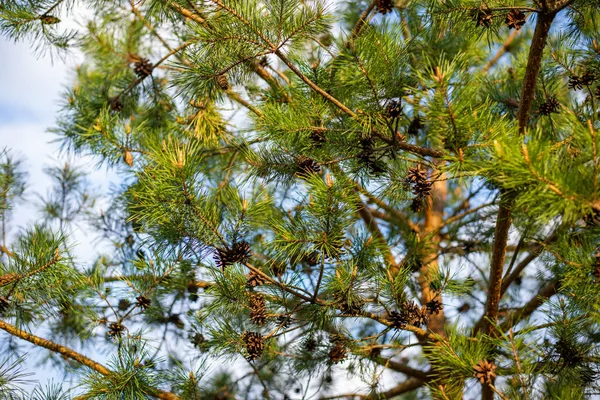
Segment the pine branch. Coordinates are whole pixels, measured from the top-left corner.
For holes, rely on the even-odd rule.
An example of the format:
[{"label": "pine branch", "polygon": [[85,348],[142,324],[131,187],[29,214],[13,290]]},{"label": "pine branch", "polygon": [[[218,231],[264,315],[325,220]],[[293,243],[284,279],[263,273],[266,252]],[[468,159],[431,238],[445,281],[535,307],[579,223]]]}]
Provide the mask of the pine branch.
[{"label": "pine branch", "polygon": [[548,34],[552,23],[556,15],[556,12],[545,13],[539,12],[538,17],[531,44],[521,94],[519,108],[517,114],[517,119],[520,133],[524,134],[529,123],[529,118],[532,104],[535,97],[535,91],[543,54],[544,48],[546,44]]},{"label": "pine branch", "polygon": [[[23,331],[4,321],[0,320],[0,329],[1,329],[12,335],[27,341],[33,344],[47,349],[53,352],[58,353],[65,357],[75,361],[106,376],[111,375],[113,372],[108,369],[104,366],[81,354],[69,348]],[[172,393],[157,389],[153,389],[147,393],[159,399],[168,400],[179,400],[179,397]]]}]

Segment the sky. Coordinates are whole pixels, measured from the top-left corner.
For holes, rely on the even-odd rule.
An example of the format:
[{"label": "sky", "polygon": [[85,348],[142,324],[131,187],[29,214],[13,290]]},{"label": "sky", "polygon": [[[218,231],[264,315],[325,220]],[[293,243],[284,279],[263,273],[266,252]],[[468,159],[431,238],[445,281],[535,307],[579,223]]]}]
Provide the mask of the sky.
[{"label": "sky", "polygon": [[[65,86],[71,82],[71,72],[77,61],[77,56],[72,55],[63,61],[57,58],[37,57],[27,42],[15,43],[0,36],[0,55],[3,59],[0,68],[0,151],[7,149],[13,155],[24,159],[24,167],[28,175],[25,201],[20,202],[13,212],[10,223],[9,240],[19,230],[36,222],[41,215],[38,211],[39,199],[35,194],[45,195],[51,187],[51,182],[43,172],[44,168],[75,161],[75,165],[94,165],[89,158],[73,157],[59,152],[59,144],[52,141],[57,137],[47,130],[55,124],[59,105],[60,94]],[[38,362],[43,353],[36,350],[25,364],[25,369],[35,374],[26,378],[44,384],[50,379],[60,381],[61,377],[48,368],[41,368]],[[94,254],[95,236],[80,230],[72,235],[76,239],[75,256],[82,261],[89,261],[90,255]],[[118,181],[113,171],[85,168],[90,174],[88,178],[91,185],[104,194],[111,183]],[[0,340],[5,340],[7,335],[0,332]],[[4,358],[0,351],[0,363]]]}]

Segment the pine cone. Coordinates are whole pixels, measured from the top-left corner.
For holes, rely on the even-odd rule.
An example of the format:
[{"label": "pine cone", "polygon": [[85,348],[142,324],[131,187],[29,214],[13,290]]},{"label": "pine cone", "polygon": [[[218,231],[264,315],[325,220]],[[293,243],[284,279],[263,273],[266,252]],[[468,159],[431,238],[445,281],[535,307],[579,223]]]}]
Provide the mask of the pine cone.
[{"label": "pine cone", "polygon": [[393,4],[393,0],[378,0],[376,6],[378,12],[385,15],[386,14],[392,12],[394,6]]},{"label": "pine cone", "polygon": [[423,198],[430,195],[431,194],[432,186],[432,182],[428,181],[419,181],[413,185],[412,191],[415,195],[419,197],[423,197]]},{"label": "pine cone", "polygon": [[552,96],[548,98],[546,102],[541,104],[538,111],[539,111],[540,115],[544,115],[546,116],[552,113],[558,113],[560,109],[560,104],[556,98]]},{"label": "pine cone", "polygon": [[371,138],[360,138],[360,145],[362,150],[357,156],[359,163],[363,165],[368,169],[370,173],[376,176],[384,172],[385,172],[385,165],[375,157],[373,146],[373,142]]},{"label": "pine cone", "polygon": [[249,305],[251,310],[250,317],[253,323],[258,326],[263,326],[266,322],[267,318],[266,307],[266,303],[265,299],[263,295],[258,293],[250,294],[249,301]]},{"label": "pine cone", "polygon": [[251,251],[249,243],[244,241],[234,243],[231,247],[221,248],[217,248],[215,253],[213,257],[217,265],[222,271],[226,267],[231,265],[235,263],[245,263],[250,257]]},{"label": "pine cone", "polygon": [[251,332],[245,331],[242,335],[242,339],[244,342],[246,349],[246,354],[245,358],[250,361],[255,360],[261,356],[264,350],[264,339],[262,335],[258,332]]},{"label": "pine cone", "polygon": [[109,103],[111,110],[115,112],[119,112],[122,111],[123,107],[123,105],[119,98],[117,97],[115,97],[110,99]]},{"label": "pine cone", "polygon": [[328,353],[329,361],[332,364],[336,364],[342,362],[346,357],[346,350],[344,345],[342,341],[338,341],[334,343],[335,344],[331,348]]},{"label": "pine cone", "polygon": [[228,90],[230,85],[227,77],[225,74],[221,74],[216,77],[216,81],[219,87],[223,90]]},{"label": "pine cone", "polygon": [[322,146],[327,140],[324,135],[326,128],[316,127],[314,128],[313,128],[309,138],[314,145],[318,148],[322,147]]},{"label": "pine cone", "polygon": [[108,336],[112,338],[116,337],[120,338],[125,328],[121,323],[117,322],[113,322],[109,324]]},{"label": "pine cone", "polygon": [[425,325],[429,322],[429,318],[426,307],[420,307],[412,301],[405,301],[399,311],[391,311],[388,316],[388,320],[392,323],[390,325],[396,329],[403,329],[407,325],[413,325],[418,326]]},{"label": "pine cone", "polygon": [[151,299],[148,298],[144,296],[139,296],[137,297],[136,298],[136,305],[142,309],[144,311],[148,309],[150,307],[151,303]]},{"label": "pine cone", "polygon": [[408,128],[407,133],[410,135],[417,135],[419,131],[420,130],[424,128],[424,126],[420,117],[419,116],[415,116],[411,121],[411,122]]},{"label": "pine cone", "polygon": [[118,309],[121,311],[125,311],[130,307],[131,303],[126,299],[120,299],[118,305]]},{"label": "pine cone", "polygon": [[420,196],[416,196],[412,201],[410,207],[411,211],[415,212],[413,213],[418,213],[422,211],[426,203],[426,199],[424,197]]},{"label": "pine cone", "polygon": [[428,178],[427,171],[417,166],[418,167],[412,167],[408,170],[406,179],[409,184],[414,184],[420,182],[427,181]]},{"label": "pine cone", "polygon": [[513,29],[518,30],[526,23],[526,14],[521,11],[516,9],[512,9],[507,15],[505,21],[509,29]]},{"label": "pine cone", "polygon": [[494,363],[487,360],[482,360],[475,366],[473,368],[474,371],[473,376],[480,381],[480,383],[492,384],[494,379],[496,376],[495,369],[496,371],[496,366]]},{"label": "pine cone", "polygon": [[208,347],[208,343],[207,345],[206,340],[202,334],[198,332],[197,332],[192,336],[190,337],[190,341],[194,346],[194,347],[200,349],[198,350],[205,351]]},{"label": "pine cone", "polygon": [[134,63],[134,71],[137,76],[142,79],[145,78],[151,74],[153,70],[153,66],[151,62],[146,58],[142,58],[140,59]]},{"label": "pine cone", "polygon": [[436,300],[432,300],[426,303],[427,312],[431,315],[436,314],[437,316],[442,309],[443,309],[443,305],[440,301]]},{"label": "pine cone", "polygon": [[386,117],[391,119],[396,118],[400,116],[402,111],[402,106],[401,101],[391,100],[388,104],[385,111],[386,113]]},{"label": "pine cone", "polygon": [[319,165],[315,161],[308,157],[300,155],[296,159],[296,176],[303,178],[307,178],[310,174],[314,174],[319,173],[321,169]]},{"label": "pine cone", "polygon": [[255,272],[251,272],[246,275],[247,282],[246,283],[247,288],[251,288],[259,286],[264,285],[266,282],[265,278],[258,274],[253,273]]},{"label": "pine cone", "polygon": [[39,18],[43,25],[52,25],[61,22],[61,20],[55,16],[51,15],[47,15],[45,14],[39,17]]},{"label": "pine cone", "polygon": [[490,26],[492,22],[493,18],[493,14],[489,9],[485,8],[482,8],[473,13],[473,19],[476,23],[477,27],[481,26],[486,28]]},{"label": "pine cone", "polygon": [[302,346],[305,352],[312,353],[318,348],[316,347],[318,346],[316,340],[312,338],[308,338],[303,342]]}]

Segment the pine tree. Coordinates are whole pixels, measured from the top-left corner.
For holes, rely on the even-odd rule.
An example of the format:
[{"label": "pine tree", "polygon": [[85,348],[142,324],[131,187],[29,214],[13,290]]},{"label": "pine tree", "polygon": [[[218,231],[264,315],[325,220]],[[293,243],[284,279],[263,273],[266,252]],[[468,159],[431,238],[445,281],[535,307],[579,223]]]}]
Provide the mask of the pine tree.
[{"label": "pine tree", "polygon": [[[322,0],[211,0],[79,1],[94,11],[83,32],[69,32],[61,26],[73,10],[74,1],[20,0],[0,3],[0,32],[15,40],[28,40],[41,50],[82,52],[85,56],[52,130],[67,152],[88,155],[122,175],[122,187],[107,196],[111,206],[98,215],[93,213],[95,197],[76,168],[68,166],[47,171],[60,189],[46,197],[43,222],[7,237],[8,212],[21,202],[25,177],[22,167],[6,152],[0,168],[0,195],[3,232],[0,263],[0,327],[11,340],[0,366],[0,390],[16,398],[28,398],[21,388],[22,363],[16,341],[47,349],[49,363],[70,373],[80,385],[36,387],[33,399],[203,399],[341,397],[382,398],[590,399],[600,391],[600,153],[600,2],[596,0],[397,0],[349,1],[336,8]],[[87,220],[114,249],[89,264],[72,256],[71,224]],[[98,360],[91,350],[102,344],[106,358]],[[216,360],[223,369],[211,372],[209,365]]]}]

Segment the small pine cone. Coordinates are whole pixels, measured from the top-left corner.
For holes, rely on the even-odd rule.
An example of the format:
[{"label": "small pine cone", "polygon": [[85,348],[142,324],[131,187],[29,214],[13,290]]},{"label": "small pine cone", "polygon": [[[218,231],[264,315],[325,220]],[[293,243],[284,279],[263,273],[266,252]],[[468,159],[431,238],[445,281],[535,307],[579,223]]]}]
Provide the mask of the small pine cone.
[{"label": "small pine cone", "polygon": [[381,355],[381,351],[382,351],[381,347],[372,347],[369,349],[368,356],[369,358],[373,359],[377,358]]},{"label": "small pine cone", "polygon": [[123,105],[119,98],[117,97],[113,97],[115,98],[110,99],[109,103],[111,110],[115,112],[119,112],[122,111],[123,107]]},{"label": "small pine cone", "polygon": [[130,307],[131,303],[126,299],[120,299],[118,305],[118,309],[121,311],[125,311]]},{"label": "small pine cone", "polygon": [[247,282],[246,280],[246,285],[248,288],[252,288],[266,284],[266,280],[260,275],[253,272],[251,272],[246,275]]},{"label": "small pine cone", "polygon": [[392,12],[394,6],[393,4],[393,0],[378,0],[376,5],[377,9],[378,12],[385,15],[386,14]]},{"label": "small pine cone", "polygon": [[440,301],[436,300],[432,300],[426,303],[427,312],[432,315],[434,314],[438,315],[441,310],[443,309],[443,305]]},{"label": "small pine cone", "polygon": [[39,17],[39,18],[43,25],[51,25],[56,24],[61,22],[61,20],[55,16],[51,15],[47,15],[45,14]]},{"label": "small pine cone", "polygon": [[202,351],[206,350],[208,347],[208,343],[207,345],[206,340],[202,334],[198,332],[197,332],[192,336],[190,338],[190,342],[195,346],[193,347],[197,348]]},{"label": "small pine cone", "polygon": [[221,248],[217,248],[214,256],[212,257],[215,259],[216,263],[222,270],[226,267],[231,265],[235,263],[243,263],[247,262],[250,257],[251,251],[249,242],[244,241],[234,243],[231,247]]},{"label": "small pine cone", "polygon": [[418,326],[426,326],[429,322],[429,316],[428,312],[427,307],[424,306],[417,310],[414,316],[413,325]]},{"label": "small pine cone", "polygon": [[327,140],[324,135],[326,128],[318,127],[314,127],[316,128],[313,128],[311,133],[309,136],[309,138],[315,147],[322,147],[322,146]]},{"label": "small pine cone", "polygon": [[488,27],[491,25],[493,18],[493,14],[489,9],[485,8],[482,8],[478,10],[473,14],[473,19],[476,23],[477,27],[481,26],[482,27]]},{"label": "small pine cone", "polygon": [[359,163],[363,165],[368,169],[370,173],[374,175],[378,175],[385,172],[385,165],[380,161],[376,157],[373,153],[373,142],[371,138],[360,138],[360,145],[362,150],[357,156]]},{"label": "small pine cone", "polygon": [[516,9],[512,9],[507,15],[505,21],[509,29],[513,29],[518,30],[525,24],[526,20],[526,14],[521,11]]},{"label": "small pine cone", "polygon": [[413,199],[411,203],[410,208],[414,213],[418,213],[422,211],[423,210],[426,203],[425,198],[421,196],[418,196]]},{"label": "small pine cone", "polygon": [[223,90],[228,90],[230,85],[229,86],[229,81],[226,75],[225,74],[221,74],[216,77],[216,81],[219,87]]},{"label": "small pine cone", "polygon": [[258,332],[251,332],[245,331],[242,335],[242,339],[244,343],[246,350],[246,354],[245,358],[250,361],[255,360],[261,356],[264,350],[264,339],[262,335]]},{"label": "small pine cone", "polygon": [[263,326],[266,322],[267,318],[266,307],[266,302],[264,296],[261,294],[255,293],[250,295],[249,300],[250,313],[250,317],[253,323],[258,326]]},{"label": "small pine cone", "polygon": [[391,119],[399,117],[402,111],[402,106],[401,101],[391,100],[386,107],[385,111],[386,117]]},{"label": "small pine cone", "polygon": [[560,108],[560,104],[556,98],[552,96],[548,98],[546,102],[541,104],[539,107],[539,113],[546,116],[552,113],[558,113]]},{"label": "small pine cone", "polygon": [[118,337],[119,338],[121,337],[122,333],[125,329],[124,325],[118,322],[113,322],[109,324],[108,336],[112,338]]},{"label": "small pine cone", "polygon": [[587,71],[580,77],[580,81],[583,86],[589,86],[593,84],[596,80],[598,76],[592,72]]},{"label": "small pine cone", "polygon": [[406,178],[408,183],[410,184],[414,184],[420,182],[427,181],[428,177],[427,172],[426,170],[422,169],[417,166],[418,167],[412,167],[408,170]]},{"label": "small pine cone", "polygon": [[583,85],[584,86],[580,77],[576,75],[573,75],[569,77],[568,88],[574,90],[579,90],[583,89]]},{"label": "small pine cone", "polygon": [[276,277],[280,277],[284,275],[287,269],[287,265],[284,263],[275,263],[271,268],[271,270],[274,276]]},{"label": "small pine cone", "polygon": [[311,338],[309,338],[305,340],[302,345],[304,351],[309,352],[307,353],[312,353],[316,350],[318,345],[315,339]]},{"label": "small pine cone", "polygon": [[142,309],[143,311],[147,310],[150,307],[152,300],[144,296],[139,296],[137,297],[136,298],[136,305]]},{"label": "small pine cone", "polygon": [[413,194],[414,194],[419,197],[425,197],[430,195],[431,194],[432,186],[432,182],[428,181],[419,181],[414,184],[412,190]]},{"label": "small pine cone", "polygon": [[328,353],[329,361],[332,364],[336,364],[342,362],[346,357],[346,349],[342,341],[338,341],[334,343],[335,344],[331,348]]},{"label": "small pine cone", "polygon": [[153,70],[153,66],[151,62],[146,58],[142,58],[140,59],[134,63],[134,71],[137,76],[142,79],[145,78],[151,74]]},{"label": "small pine cone", "polygon": [[319,165],[315,161],[308,157],[300,155],[296,159],[296,176],[303,178],[307,178],[309,175],[319,173],[321,169]]},{"label": "small pine cone", "polygon": [[406,314],[402,312],[392,311],[389,312],[388,318],[391,323],[391,326],[396,329],[403,329],[409,321]]},{"label": "small pine cone", "polygon": [[419,131],[420,130],[424,128],[424,126],[422,122],[421,117],[417,116],[415,116],[411,121],[411,122],[408,128],[407,133],[410,135],[417,135]]},{"label": "small pine cone", "polygon": [[480,381],[480,383],[492,384],[494,379],[496,376],[495,369],[496,371],[496,366],[494,363],[487,360],[482,360],[475,366],[473,368],[474,371],[473,376]]},{"label": "small pine cone", "polygon": [[168,322],[173,324],[174,325],[179,329],[184,329],[185,326],[179,315],[180,314],[170,314],[168,318]]}]

